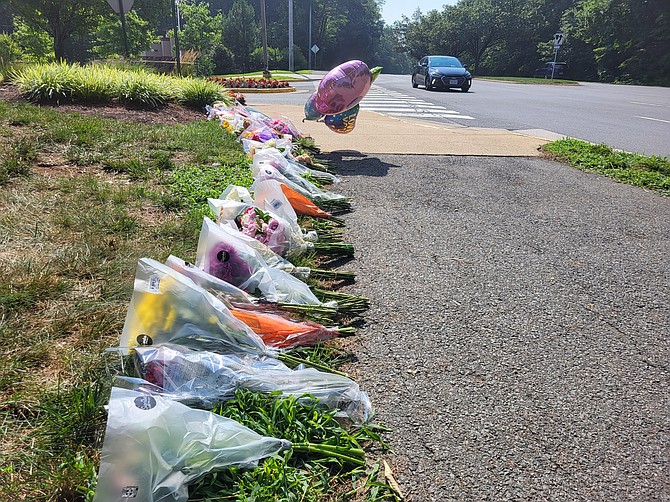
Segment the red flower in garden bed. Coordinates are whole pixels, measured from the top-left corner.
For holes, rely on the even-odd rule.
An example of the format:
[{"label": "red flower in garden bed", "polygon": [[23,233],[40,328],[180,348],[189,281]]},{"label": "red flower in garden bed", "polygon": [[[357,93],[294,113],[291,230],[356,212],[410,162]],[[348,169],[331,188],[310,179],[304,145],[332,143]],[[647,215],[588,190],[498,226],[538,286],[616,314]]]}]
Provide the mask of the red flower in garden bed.
[{"label": "red flower in garden bed", "polygon": [[232,78],[216,77],[208,77],[208,80],[213,81],[227,88],[244,88],[251,89],[256,88],[260,89],[273,88],[288,88],[290,84],[286,81],[282,81],[274,79],[258,78],[248,78],[236,77]]}]

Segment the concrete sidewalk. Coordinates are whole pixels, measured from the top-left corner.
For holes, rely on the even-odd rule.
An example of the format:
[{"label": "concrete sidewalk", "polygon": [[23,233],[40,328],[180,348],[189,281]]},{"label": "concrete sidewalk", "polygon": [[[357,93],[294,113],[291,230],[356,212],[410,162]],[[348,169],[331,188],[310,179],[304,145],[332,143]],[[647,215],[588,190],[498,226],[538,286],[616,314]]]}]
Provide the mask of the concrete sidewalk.
[{"label": "concrete sidewalk", "polygon": [[334,133],[322,122],[303,121],[304,111],[302,106],[294,105],[255,105],[250,104],[272,118],[282,114],[290,119],[300,131],[312,137],[325,154],[340,151],[355,151],[366,154],[460,155],[477,156],[513,156],[528,157],[539,156],[538,148],[550,140],[530,134],[522,134],[500,129],[492,129],[469,127],[398,118],[362,109],[358,116],[355,129],[349,134]]}]

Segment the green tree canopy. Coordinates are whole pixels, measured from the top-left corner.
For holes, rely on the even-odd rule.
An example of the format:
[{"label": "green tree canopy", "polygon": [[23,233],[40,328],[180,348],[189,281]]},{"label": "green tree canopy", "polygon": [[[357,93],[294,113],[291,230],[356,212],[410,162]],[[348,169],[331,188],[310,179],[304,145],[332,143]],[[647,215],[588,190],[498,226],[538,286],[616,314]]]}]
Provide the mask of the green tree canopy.
[{"label": "green tree canopy", "polygon": [[223,18],[222,35],[222,40],[225,46],[231,50],[235,58],[235,63],[239,70],[244,71],[250,68],[251,54],[255,48],[259,46],[260,40],[260,29],[255,17],[255,12],[253,8],[246,0],[236,0],[230,9]]}]

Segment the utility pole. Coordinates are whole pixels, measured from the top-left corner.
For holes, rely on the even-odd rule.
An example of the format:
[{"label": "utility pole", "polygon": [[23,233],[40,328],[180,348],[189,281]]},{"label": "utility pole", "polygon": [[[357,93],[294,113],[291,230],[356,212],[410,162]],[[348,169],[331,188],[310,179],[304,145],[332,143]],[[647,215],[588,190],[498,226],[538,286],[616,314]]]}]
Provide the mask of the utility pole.
[{"label": "utility pole", "polygon": [[294,55],[293,32],[293,0],[288,0],[288,40],[289,48],[288,46],[289,66],[289,71],[295,71],[294,60]]}]

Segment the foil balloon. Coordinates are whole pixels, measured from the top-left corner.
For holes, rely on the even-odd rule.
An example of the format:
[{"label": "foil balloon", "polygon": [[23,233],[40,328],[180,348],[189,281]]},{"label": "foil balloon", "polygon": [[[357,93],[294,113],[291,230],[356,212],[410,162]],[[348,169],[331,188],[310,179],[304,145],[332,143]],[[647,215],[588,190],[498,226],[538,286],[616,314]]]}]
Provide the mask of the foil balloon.
[{"label": "foil balloon", "polygon": [[317,110],[315,101],[316,99],[316,93],[313,93],[308,99],[305,104],[304,107],[305,120],[314,121],[318,120],[324,116]]},{"label": "foil balloon", "polygon": [[371,87],[373,79],[371,71],[365,63],[359,60],[353,60],[341,64],[333,69],[322,79],[316,92],[315,101],[316,110],[323,115],[335,115],[351,109],[361,101]]},{"label": "foil balloon", "polygon": [[360,105],[355,105],[353,108],[337,114],[329,115],[325,115],[324,122],[328,128],[337,133],[344,134],[350,133],[354,128],[356,123],[356,119],[360,109]]}]

